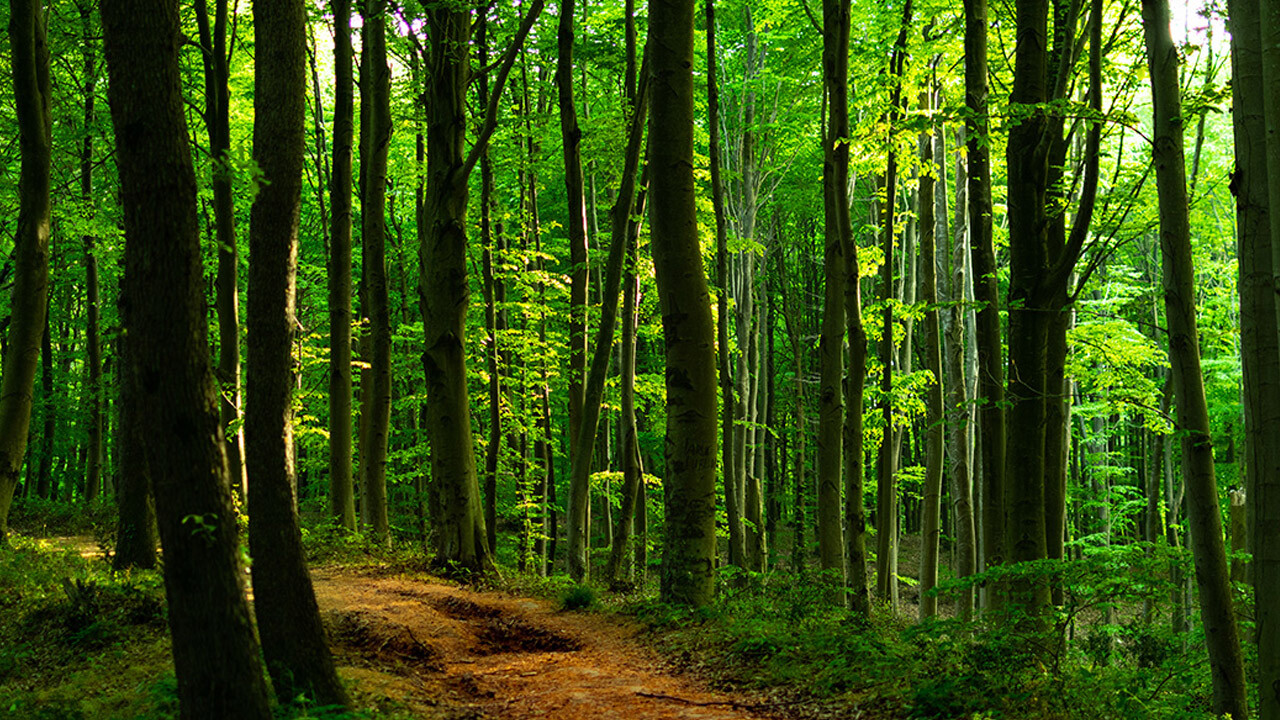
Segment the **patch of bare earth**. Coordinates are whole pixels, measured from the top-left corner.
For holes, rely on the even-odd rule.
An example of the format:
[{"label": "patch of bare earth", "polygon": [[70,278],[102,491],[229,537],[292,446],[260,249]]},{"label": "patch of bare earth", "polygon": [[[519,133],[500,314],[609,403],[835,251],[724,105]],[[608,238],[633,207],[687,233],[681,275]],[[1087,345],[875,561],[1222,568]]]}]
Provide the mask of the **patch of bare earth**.
[{"label": "patch of bare earth", "polygon": [[420,717],[573,720],[721,720],[758,718],[749,704],[713,693],[690,679],[664,673],[660,658],[634,638],[639,628],[601,615],[557,612],[549,603],[492,592],[477,592],[436,581],[372,575],[355,570],[320,568],[313,572],[316,595],[327,622],[343,673],[367,691],[399,698]]}]

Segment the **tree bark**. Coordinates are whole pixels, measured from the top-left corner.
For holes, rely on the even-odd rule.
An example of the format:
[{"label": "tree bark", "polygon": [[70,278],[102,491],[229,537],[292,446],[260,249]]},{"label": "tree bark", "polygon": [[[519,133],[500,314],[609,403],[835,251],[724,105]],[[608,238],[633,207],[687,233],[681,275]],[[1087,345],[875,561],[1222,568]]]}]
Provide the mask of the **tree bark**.
[{"label": "tree bark", "polygon": [[[922,544],[923,550],[920,577],[920,617],[922,621],[937,614],[937,596],[930,592],[936,587],[938,578],[940,525],[944,440],[943,377],[940,318],[938,309],[934,175],[933,134],[931,130],[920,138],[922,172],[919,181],[918,198],[920,238],[920,257],[923,263],[922,296],[919,300],[925,305],[925,366],[934,379],[926,394],[926,465],[923,492]],[[921,97],[925,111],[931,111],[932,91],[926,91]]]},{"label": "tree bark", "polygon": [[[237,551],[237,533],[214,379],[209,362],[196,204],[196,183],[187,139],[178,62],[180,30],[177,3],[158,0],[120,0],[101,7],[125,232],[125,272],[121,302],[128,364],[121,372],[135,403],[147,409],[137,434],[145,468],[152,480],[165,563],[165,582],[179,701],[183,718],[271,718],[245,597]],[[38,18],[24,0],[14,3],[13,18]],[[14,37],[31,37],[31,25]]]},{"label": "tree bark", "polygon": [[[990,569],[1004,562],[1004,503],[1005,441],[1003,352],[1001,340],[996,258],[992,238],[992,207],[990,169],[988,105],[988,9],[986,0],[965,0],[965,104],[969,112],[966,121],[968,168],[967,186],[974,293],[978,305],[976,342],[979,360],[979,405],[981,449],[983,569]],[[998,594],[990,591],[987,596],[987,607],[998,606]]]},{"label": "tree bark", "polygon": [[[584,184],[580,152],[582,134],[578,124],[573,88],[574,0],[562,0],[558,25],[558,50],[555,80],[557,87],[565,175],[564,179],[568,206],[567,225],[570,248],[570,327],[569,331],[570,353],[568,387],[570,458],[577,458],[587,365],[587,294],[589,285],[588,242]],[[570,494],[586,495],[583,488],[571,488]],[[575,536],[571,512],[570,537]]]},{"label": "tree bark", "polygon": [[820,360],[817,524],[821,570],[837,573],[839,585],[834,600],[844,603],[845,553],[841,513],[843,446],[845,430],[844,383],[844,342],[848,327],[846,311],[846,287],[850,244],[847,233],[847,133],[847,50],[849,3],[837,0],[825,0],[823,8],[823,74],[829,114],[827,136],[823,139],[824,261],[824,301],[819,346]]},{"label": "tree bark", "polygon": [[463,570],[488,572],[494,566],[487,541],[474,457],[464,351],[466,310],[469,292],[466,265],[466,218],[469,176],[491,136],[496,118],[496,99],[501,96],[510,68],[543,4],[541,0],[534,0],[501,61],[479,134],[468,156],[463,154],[466,135],[465,95],[470,72],[467,52],[456,52],[470,43],[469,13],[453,6],[432,7],[426,15],[433,39],[429,60],[430,82],[424,100],[428,127],[427,178],[423,216],[429,223],[419,249],[419,298],[423,319],[425,352],[422,357],[427,388],[426,427],[432,451],[432,478],[442,499],[438,521],[439,544],[437,562]]},{"label": "tree bark", "polygon": [[[1257,4],[1230,2],[1236,159],[1236,173],[1232,185],[1236,193],[1239,242],[1242,356],[1244,373],[1249,550],[1253,551],[1250,572],[1255,592],[1255,637],[1258,653],[1259,717],[1265,720],[1280,720],[1280,602],[1280,540],[1274,530],[1280,522],[1280,448],[1273,439],[1280,430],[1280,334],[1277,330],[1276,273],[1280,263],[1280,137],[1280,103],[1274,90],[1280,74],[1280,3],[1269,0]],[[1258,166],[1265,157],[1265,171]]]},{"label": "tree bark", "polygon": [[1195,306],[1194,276],[1185,174],[1183,123],[1179,93],[1178,54],[1170,33],[1168,0],[1142,0],[1143,23],[1152,88],[1154,159],[1159,201],[1161,251],[1163,256],[1163,279],[1172,375],[1182,449],[1182,464],[1186,484],[1188,519],[1214,693],[1213,712],[1244,720],[1248,714],[1243,664],[1229,583],[1200,356]]},{"label": "tree bark", "polygon": [[[156,519],[147,466],[142,448],[141,430],[145,424],[145,414],[134,399],[132,383],[121,382],[118,387],[117,403],[118,421],[116,431],[116,457],[118,472],[116,483],[116,498],[118,513],[115,553],[112,558],[113,569],[122,570],[132,567],[153,569],[156,563]],[[124,374],[134,361],[126,356],[129,346],[127,338],[121,336],[118,342],[118,366],[122,371],[121,379],[127,379]]]},{"label": "tree bark", "polygon": [[391,135],[390,98],[390,71],[387,60],[385,0],[365,0],[361,73],[362,93],[367,93],[369,117],[361,119],[369,126],[368,156],[361,156],[361,185],[363,272],[366,285],[371,353],[367,435],[362,462],[365,504],[363,515],[375,542],[385,545],[390,544],[387,501],[386,472],[392,398],[390,310],[386,263],[386,208],[387,158]]},{"label": "tree bark", "polygon": [[328,290],[330,358],[329,379],[329,475],[329,515],[346,530],[353,531],[357,528],[352,471],[352,344],[351,330],[352,310],[352,191],[354,126],[353,55],[350,24],[352,0],[332,0],[335,43],[335,95],[333,145],[333,168],[330,191],[331,221],[328,266]]},{"label": "tree bark", "polygon": [[650,146],[649,162],[653,170],[650,211],[652,247],[666,347],[666,434],[665,493],[666,523],[661,595],[664,601],[697,606],[709,604],[714,597],[716,428],[715,330],[699,245],[693,171],[693,90],[694,0],[655,0],[650,6],[652,112],[649,135],[665,139]]},{"label": "tree bark", "polygon": [[305,136],[305,12],[301,0],[258,3],[254,7],[256,41],[254,158],[266,181],[258,192],[251,213],[247,327],[249,331],[246,396],[246,456],[255,473],[249,489],[249,542],[254,561],[252,577],[258,628],[265,659],[278,700],[289,702],[302,693],[322,706],[350,704],[332,662],[303,553],[296,505],[292,405],[294,374],[292,345],[298,323],[295,315],[297,246]]},{"label": "tree bark", "polygon": [[10,506],[26,453],[35,373],[40,359],[42,334],[46,324],[50,222],[50,180],[51,136],[49,54],[46,43],[45,18],[40,5],[30,0],[15,0],[11,6],[9,23],[13,79],[21,161],[19,181],[19,210],[14,254],[16,258],[11,320],[0,382],[0,544],[6,542]]}]

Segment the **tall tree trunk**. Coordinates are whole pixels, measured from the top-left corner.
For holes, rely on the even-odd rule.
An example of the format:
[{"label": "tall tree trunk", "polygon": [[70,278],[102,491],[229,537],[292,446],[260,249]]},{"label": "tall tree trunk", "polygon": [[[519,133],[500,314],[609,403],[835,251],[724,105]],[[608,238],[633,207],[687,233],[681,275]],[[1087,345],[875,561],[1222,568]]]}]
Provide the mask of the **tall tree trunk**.
[{"label": "tall tree trunk", "polygon": [[839,0],[823,0],[823,76],[829,111],[827,135],[823,140],[824,260],[824,299],[820,341],[818,513],[817,518],[821,570],[837,573],[840,583],[835,600],[844,603],[845,553],[841,513],[843,446],[845,432],[844,381],[844,340],[849,330],[846,311],[849,240],[847,210],[848,136],[847,121],[847,54],[849,3]]},{"label": "tall tree trunk", "polygon": [[[936,587],[938,578],[940,525],[944,440],[943,378],[940,317],[938,308],[934,174],[934,134],[931,130],[920,138],[922,171],[919,182],[918,197],[920,240],[920,256],[923,264],[922,295],[920,301],[925,305],[925,366],[934,379],[926,394],[926,465],[923,492],[922,540],[923,548],[920,576],[920,618],[924,620],[937,614],[937,597],[931,591]],[[932,111],[932,90],[921,95],[925,111]]]},{"label": "tall tree trunk", "polygon": [[[1038,105],[1049,98],[1047,44],[1048,0],[1018,0],[1016,61],[1011,102],[1026,109],[1025,116],[1011,128],[1007,148],[1010,251],[1008,428],[1004,496],[1006,516],[1004,549],[1010,562],[1042,560],[1046,554],[1044,496],[1047,341],[1049,320],[1045,283],[1049,265],[1046,229],[1046,201],[1048,170],[1045,113]],[[1048,603],[1048,584],[1042,581],[1025,580],[1010,587],[1012,601],[1033,614]]]},{"label": "tall tree trunk", "polygon": [[254,12],[256,40],[254,158],[266,181],[257,194],[251,213],[247,328],[249,332],[246,395],[246,456],[255,473],[249,492],[249,542],[254,561],[252,575],[257,623],[264,656],[278,699],[286,702],[304,693],[322,706],[350,704],[331,660],[303,552],[297,511],[292,418],[293,361],[292,344],[298,322],[295,315],[297,245],[305,135],[305,11],[301,0],[255,5]]},{"label": "tall tree trunk", "polygon": [[361,393],[369,392],[367,436],[362,461],[365,504],[363,515],[376,543],[390,543],[387,502],[386,471],[392,398],[390,313],[385,251],[386,239],[385,207],[388,151],[391,135],[390,100],[390,70],[387,63],[385,0],[365,0],[363,9],[362,94],[367,94],[369,117],[363,119],[369,126],[368,156],[361,156],[361,186],[363,269],[367,295],[366,313],[370,321],[370,386]]},{"label": "tall tree trunk", "polygon": [[[587,364],[587,295],[589,284],[588,243],[584,184],[580,152],[581,136],[574,99],[573,75],[574,25],[574,0],[562,0],[558,25],[558,49],[555,81],[558,88],[558,100],[565,174],[564,178],[568,208],[567,221],[570,249],[570,326],[569,331],[570,353],[568,387],[570,458],[577,458]],[[580,494],[586,498],[586,488],[571,488],[571,495]],[[570,538],[575,535],[571,511]]]},{"label": "tall tree trunk", "polygon": [[[213,25],[211,29],[205,0],[196,0],[195,12],[200,39],[205,79],[204,119],[208,132],[210,155],[214,162],[212,185],[214,200],[215,239],[218,250],[218,266],[215,284],[219,346],[217,376],[222,388],[219,410],[224,428],[228,428],[239,419],[241,402],[238,256],[232,183],[233,171],[230,148],[229,101],[229,57],[227,45],[228,0],[214,0]],[[247,480],[243,449],[243,433],[238,430],[226,437],[228,462],[234,488],[244,497]]]},{"label": "tall tree trunk", "polygon": [[[898,601],[897,565],[898,540],[897,465],[900,437],[894,427],[892,403],[892,380],[896,356],[894,345],[894,291],[893,268],[896,209],[897,159],[891,144],[885,175],[885,201],[881,223],[883,262],[881,267],[882,317],[882,334],[879,350],[881,365],[881,406],[883,433],[878,459],[877,520],[877,592],[881,601],[896,609]],[[890,74],[894,82],[888,115],[889,127],[894,129],[902,114],[903,72],[905,68],[907,35],[912,15],[912,4],[909,0],[904,6],[901,26],[890,61]]]},{"label": "tall tree trunk", "polygon": [[[119,0],[101,6],[126,242],[122,300],[126,365],[120,375],[137,406],[146,408],[136,433],[144,467],[152,480],[165,563],[165,584],[179,702],[183,718],[216,720],[231,717],[266,720],[271,714],[244,592],[227,464],[218,412],[216,387],[209,361],[196,206],[196,183],[188,145],[177,53],[180,27],[177,3],[160,0]],[[20,0],[13,5],[14,38],[31,39],[40,23],[35,4]],[[14,66],[26,69],[33,54],[15,39]],[[13,343],[6,359],[20,356]]]},{"label": "tall tree trunk", "polygon": [[[496,552],[496,512],[497,476],[502,447],[501,420],[501,376],[499,342],[499,331],[506,331],[506,311],[498,309],[506,302],[505,283],[494,274],[494,250],[502,250],[505,243],[500,223],[495,237],[493,229],[494,187],[492,162],[488,149],[481,153],[480,166],[481,173],[480,224],[482,255],[482,291],[485,308],[485,325],[488,336],[485,357],[489,377],[487,391],[489,407],[487,443],[483,476],[484,509],[488,543],[492,551]],[[488,64],[488,18],[481,18],[477,25],[477,59],[482,67]],[[489,97],[489,77],[486,73],[479,78],[478,100],[487,105]]]},{"label": "tall tree trunk", "polygon": [[49,62],[44,15],[40,5],[32,0],[13,0],[9,22],[12,70],[21,159],[18,219],[14,253],[16,258],[11,320],[0,382],[0,544],[6,543],[9,509],[26,453],[35,373],[39,362],[41,339],[46,323],[50,221],[50,180],[51,134]]},{"label": "tall tree trunk", "polygon": [[1280,541],[1273,530],[1280,522],[1280,445],[1274,441],[1280,429],[1280,333],[1276,323],[1275,273],[1280,264],[1280,144],[1274,136],[1280,125],[1280,107],[1273,85],[1280,73],[1280,4],[1272,0],[1258,4],[1233,0],[1229,5],[1232,42],[1233,113],[1236,168],[1232,186],[1236,195],[1244,396],[1249,547],[1252,551],[1252,579],[1255,592],[1255,637],[1258,651],[1259,717],[1263,720],[1280,720],[1280,602]]},{"label": "tall tree trunk", "polygon": [[[983,569],[989,569],[1004,562],[1004,484],[1005,460],[1004,374],[1000,324],[997,268],[993,243],[988,110],[988,9],[986,0],[965,0],[965,91],[968,170],[969,241],[971,247],[974,294],[978,305],[976,342],[979,361],[979,405],[981,449]],[[997,593],[988,592],[987,607],[998,606]]]},{"label": "tall tree trunk", "polygon": [[652,249],[666,344],[666,382],[667,400],[665,486],[666,525],[661,597],[668,602],[698,606],[709,604],[714,596],[716,428],[715,330],[698,238],[693,171],[693,92],[694,0],[654,0],[650,6],[652,101],[649,134],[665,138],[650,145],[649,163],[653,170],[651,217]]},{"label": "tall tree trunk", "polygon": [[[966,373],[966,351],[973,343],[973,337],[967,330],[966,315],[972,312],[965,289],[970,287],[965,239],[969,227],[966,210],[967,198],[967,182],[964,159],[956,162],[954,240],[949,247],[947,264],[949,268],[948,287],[945,298],[950,307],[944,323],[947,407],[949,493],[955,522],[955,575],[961,579],[976,572],[976,534],[973,502],[972,459],[973,411],[970,402],[970,386]],[[970,620],[974,606],[974,592],[967,588],[959,591],[959,614],[962,620]],[[945,178],[946,150],[938,154],[939,176]],[[944,135],[940,132],[938,136],[939,148],[945,148]],[[964,144],[962,127],[958,132],[960,145]]]},{"label": "tall tree trunk", "polygon": [[728,229],[721,167],[719,91],[716,75],[716,58],[714,0],[707,0],[705,7],[707,31],[707,78],[709,142],[709,161],[716,232],[717,308],[717,370],[719,375],[720,399],[721,468],[728,528],[728,563],[740,567],[744,551],[742,513],[739,504],[735,424],[736,407],[734,378],[730,371],[729,318],[730,284],[728,250]]},{"label": "tall tree trunk", "polygon": [[1178,76],[1178,54],[1170,33],[1168,0],[1143,0],[1142,13],[1152,91],[1154,151],[1160,218],[1160,235],[1170,358],[1177,410],[1178,429],[1182,432],[1182,464],[1186,484],[1189,527],[1214,692],[1214,712],[1244,720],[1248,715],[1243,665],[1227,569],[1199,347],[1195,307],[1194,275],[1185,174],[1183,129]]},{"label": "tall tree trunk", "polygon": [[442,499],[438,522],[439,544],[437,562],[473,571],[486,571],[492,568],[476,472],[466,375],[464,345],[468,287],[466,264],[466,217],[469,177],[492,134],[496,118],[496,99],[501,96],[510,68],[543,4],[541,0],[534,0],[500,63],[478,136],[469,154],[465,156],[465,95],[470,71],[467,53],[456,52],[470,43],[470,20],[467,11],[450,6],[433,7],[427,12],[433,40],[429,61],[430,81],[424,101],[428,127],[427,180],[423,217],[430,219],[419,248],[419,296],[423,319],[425,352],[422,357],[427,389],[426,426],[432,453],[432,479]]},{"label": "tall tree trunk", "polygon": [[352,471],[352,346],[351,331],[352,239],[352,178],[354,129],[353,56],[350,24],[352,0],[332,0],[335,41],[335,97],[333,143],[333,170],[330,189],[331,221],[328,266],[328,291],[330,356],[329,381],[329,516],[349,531],[356,530],[356,520]]}]

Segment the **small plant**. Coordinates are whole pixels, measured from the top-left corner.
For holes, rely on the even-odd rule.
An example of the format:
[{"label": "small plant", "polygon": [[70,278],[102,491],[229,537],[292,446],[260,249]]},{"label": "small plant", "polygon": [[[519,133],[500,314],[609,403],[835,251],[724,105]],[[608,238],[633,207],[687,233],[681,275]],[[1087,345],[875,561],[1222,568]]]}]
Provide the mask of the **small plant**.
[{"label": "small plant", "polygon": [[577,610],[586,609],[594,606],[597,601],[597,595],[595,590],[589,586],[584,584],[579,584],[568,589],[561,595],[560,602],[562,609],[567,610]]}]

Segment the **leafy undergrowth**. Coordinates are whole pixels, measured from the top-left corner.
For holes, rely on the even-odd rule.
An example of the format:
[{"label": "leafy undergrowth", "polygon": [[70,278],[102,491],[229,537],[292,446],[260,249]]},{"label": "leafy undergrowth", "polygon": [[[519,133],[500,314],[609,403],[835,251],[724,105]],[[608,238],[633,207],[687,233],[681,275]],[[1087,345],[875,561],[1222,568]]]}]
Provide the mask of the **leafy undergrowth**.
[{"label": "leafy undergrowth", "polygon": [[678,609],[649,598],[627,602],[624,610],[647,624],[653,644],[676,664],[710,680],[717,688],[746,690],[765,699],[760,708],[788,717],[930,718],[1210,718],[1211,687],[1202,635],[1170,633],[1168,612],[1153,601],[1149,620],[1144,617],[1144,600],[1168,600],[1167,583],[1141,581],[1142,572],[1168,559],[1152,558],[1137,548],[1110,550],[1066,563],[1047,562],[1002,575],[1034,581],[1054,581],[1064,587],[1066,602],[1041,621],[1012,617],[985,625],[944,618],[921,624],[880,607],[867,620],[831,605],[829,584],[816,575],[726,573],[716,603],[701,610]]},{"label": "leafy undergrowth", "polygon": [[164,611],[162,582],[157,572],[114,573],[100,557],[84,557],[82,546],[59,547],[46,541],[11,535],[9,548],[0,550],[0,711],[10,717],[40,720],[95,718],[176,717],[177,706]]}]

